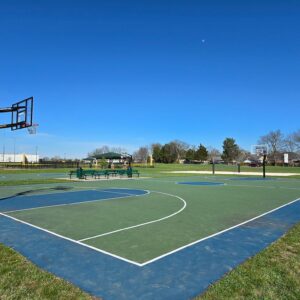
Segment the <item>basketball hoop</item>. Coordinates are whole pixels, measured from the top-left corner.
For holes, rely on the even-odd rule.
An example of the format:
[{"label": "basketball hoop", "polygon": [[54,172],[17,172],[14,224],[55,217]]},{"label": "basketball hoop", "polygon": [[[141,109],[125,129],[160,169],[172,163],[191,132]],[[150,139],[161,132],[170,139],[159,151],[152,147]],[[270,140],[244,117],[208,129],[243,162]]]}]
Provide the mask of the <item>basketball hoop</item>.
[{"label": "basketball hoop", "polygon": [[267,145],[252,145],[251,149],[251,153],[254,155],[259,156],[263,156],[268,154],[268,149]]},{"label": "basketball hoop", "polygon": [[40,125],[37,124],[32,124],[32,126],[28,127],[27,128],[29,134],[36,134],[37,127]]}]

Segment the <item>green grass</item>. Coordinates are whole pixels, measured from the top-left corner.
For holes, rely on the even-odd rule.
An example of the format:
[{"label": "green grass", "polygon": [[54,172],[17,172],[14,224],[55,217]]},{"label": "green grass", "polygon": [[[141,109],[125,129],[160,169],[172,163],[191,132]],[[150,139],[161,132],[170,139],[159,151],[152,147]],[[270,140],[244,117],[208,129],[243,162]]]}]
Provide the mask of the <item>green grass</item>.
[{"label": "green grass", "polygon": [[97,299],[83,292],[78,288],[68,282],[57,277],[38,268],[16,252],[0,244],[0,300],[18,299],[22,300],[45,299],[75,299],[90,300]]},{"label": "green grass", "polygon": [[[210,171],[212,170],[212,165],[208,164],[155,164],[154,168],[151,169],[159,169],[161,171],[166,171],[187,170]],[[277,173],[299,173],[300,176],[300,167],[293,167],[271,166],[267,166],[266,169],[267,172]],[[218,171],[230,171],[237,172],[237,166],[235,165],[217,164],[215,166],[215,170]],[[262,167],[255,167],[241,166],[241,172],[262,172]],[[150,169],[152,168],[147,168],[147,170],[152,170]]]},{"label": "green grass", "polygon": [[293,228],[283,237],[263,251],[236,268],[219,281],[213,285],[201,296],[195,298],[195,300],[236,299],[300,299],[300,223]]},{"label": "green grass", "polygon": [[60,183],[69,182],[68,180],[58,179],[54,179],[48,178],[50,179],[35,179],[17,180],[12,180],[0,181],[0,186],[8,186],[25,185],[44,184]]},{"label": "green grass", "polygon": [[[0,175],[4,176],[8,176],[8,178],[4,180],[0,178],[0,186],[11,186],[20,184],[25,185],[30,184],[53,183],[63,182],[56,179],[57,175],[55,174],[65,175],[65,178],[68,178],[68,174],[71,169],[69,168],[56,168],[54,169],[0,169]],[[136,167],[140,172],[142,177],[149,176],[157,178],[163,177],[167,175],[164,172],[181,171],[212,171],[212,165],[198,164],[164,164],[156,163],[153,168],[138,166],[140,167]],[[276,173],[298,173],[299,175],[288,176],[292,178],[300,179],[300,167],[289,167],[271,166],[267,166],[267,172]],[[237,166],[218,164],[215,168],[216,171],[226,171],[237,172]],[[262,173],[262,168],[242,166],[241,168],[241,172],[258,172]],[[38,174],[51,176],[54,178],[42,178],[44,179],[32,178]],[[172,177],[178,176],[178,174],[169,173],[167,176]],[[181,176],[192,176],[189,174],[181,174]],[[221,175],[224,177],[228,176],[232,177],[233,175]],[[18,178],[13,178],[14,175],[18,175]]]},{"label": "green grass", "polygon": [[[187,170],[212,171],[212,165],[208,164],[168,164],[156,163],[153,168],[146,168],[139,166],[138,168],[147,172],[156,173],[160,171],[166,171]],[[73,168],[55,168],[53,169],[0,169],[0,174],[16,174],[39,173],[67,173]],[[271,166],[267,166],[267,172],[294,173],[300,173],[300,167],[293,167]],[[215,164],[216,171],[237,171],[237,165]],[[262,167],[255,167],[241,166],[241,172],[262,172]]]},{"label": "green grass", "polygon": [[40,173],[67,173],[73,168],[62,168],[44,169],[1,169],[0,167],[0,174],[26,174],[31,173],[29,174]]},{"label": "green grass", "polygon": [[[207,171],[212,172],[212,165],[208,164],[162,164],[158,163],[152,168],[142,167],[138,167],[142,176],[162,177],[166,176],[163,172],[182,171]],[[270,166],[266,166],[266,172],[275,173],[297,173],[298,175],[289,176],[289,178],[295,178],[300,179],[300,171],[300,167],[292,167]],[[216,172],[221,171],[236,172],[238,171],[237,166],[233,165],[218,164],[214,166]],[[241,166],[241,172],[258,172],[263,173],[262,167],[255,167]],[[178,176],[178,174],[169,173],[167,176],[174,176]],[[191,174],[180,174],[180,176],[191,176]],[[232,177],[234,175],[220,175],[223,176],[228,176]]]}]

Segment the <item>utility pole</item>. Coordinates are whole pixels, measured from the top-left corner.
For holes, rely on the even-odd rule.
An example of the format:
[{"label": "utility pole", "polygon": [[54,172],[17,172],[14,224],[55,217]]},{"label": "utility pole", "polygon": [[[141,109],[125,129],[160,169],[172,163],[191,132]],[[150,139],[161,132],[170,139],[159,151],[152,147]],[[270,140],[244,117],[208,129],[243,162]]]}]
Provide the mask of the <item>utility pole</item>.
[{"label": "utility pole", "polygon": [[38,157],[37,159],[38,155],[38,146],[36,146],[36,163],[38,163]]},{"label": "utility pole", "polygon": [[5,144],[3,144],[3,162],[5,162]]},{"label": "utility pole", "polygon": [[15,148],[16,144],[15,146],[16,140],[14,137],[14,164],[16,160],[16,153]]}]

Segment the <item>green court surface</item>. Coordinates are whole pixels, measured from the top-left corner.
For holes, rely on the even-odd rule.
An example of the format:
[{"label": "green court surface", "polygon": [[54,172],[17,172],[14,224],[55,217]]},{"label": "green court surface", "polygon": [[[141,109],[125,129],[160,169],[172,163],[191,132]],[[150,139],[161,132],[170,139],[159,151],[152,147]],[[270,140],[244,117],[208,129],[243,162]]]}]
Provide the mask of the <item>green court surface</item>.
[{"label": "green court surface", "polygon": [[[70,187],[68,194],[80,191],[100,190],[112,188],[146,190],[148,194],[133,196],[120,194],[120,198],[104,199],[100,198],[89,202],[53,206],[47,203],[45,207],[27,209],[4,213],[10,216],[79,243],[86,245],[100,251],[104,251],[113,256],[141,265],[151,262],[191,244],[256,217],[290,202],[300,197],[300,185],[298,179],[250,180],[231,180],[227,177],[200,176],[186,177],[173,177],[141,179],[137,180],[106,180],[94,182],[80,182],[64,184]],[[42,194],[46,196],[49,192],[47,188],[53,185],[37,185],[33,186],[18,186],[13,189],[6,187],[0,188],[1,197],[12,195],[18,192],[31,189],[38,189],[34,194]],[[187,182],[219,182],[225,184],[220,186],[182,185],[176,183]],[[50,193],[67,193],[63,191],[52,191]]]}]

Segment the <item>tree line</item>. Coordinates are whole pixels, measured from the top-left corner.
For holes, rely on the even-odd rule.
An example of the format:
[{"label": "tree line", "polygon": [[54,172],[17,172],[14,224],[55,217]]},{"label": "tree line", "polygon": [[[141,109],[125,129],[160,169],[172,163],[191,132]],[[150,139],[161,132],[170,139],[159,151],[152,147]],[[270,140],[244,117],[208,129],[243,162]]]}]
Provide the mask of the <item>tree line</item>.
[{"label": "tree line", "polygon": [[[174,140],[164,144],[154,143],[149,146],[143,146],[133,153],[133,158],[135,161],[146,162],[151,154],[155,162],[162,163],[174,163],[184,159],[188,162],[196,162],[213,161],[217,158],[221,158],[225,163],[238,162],[242,162],[252,154],[248,151],[241,148],[237,143],[235,139],[231,137],[228,137],[224,139],[222,146],[222,152],[215,148],[206,146],[200,142],[198,146],[190,145],[182,140]],[[262,136],[258,139],[257,144],[267,145],[269,150],[268,159],[272,160],[276,163],[280,158],[280,155],[285,152],[300,153],[300,130],[285,136],[279,129],[268,133]],[[90,156],[107,152],[126,152],[126,150],[122,148],[111,148],[107,146],[103,146],[88,154]]]},{"label": "tree line", "polygon": [[138,161],[142,161],[145,162],[151,153],[153,158],[155,162],[162,163],[173,163],[181,161],[179,160],[184,160],[191,163],[201,163],[205,161],[213,161],[220,157],[226,162],[231,162],[239,157],[243,153],[247,153],[238,146],[233,138],[226,138],[223,143],[223,152],[211,147],[207,147],[201,143],[197,146],[191,146],[184,142],[179,140],[175,140],[170,142],[163,145],[159,143],[155,143],[148,147],[141,147],[133,154],[133,158]]}]

